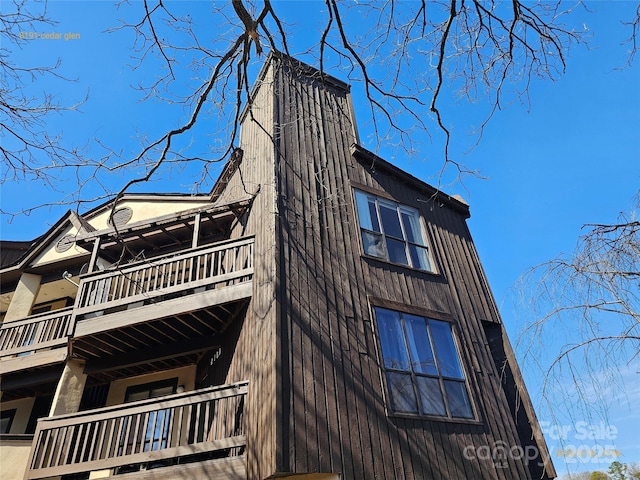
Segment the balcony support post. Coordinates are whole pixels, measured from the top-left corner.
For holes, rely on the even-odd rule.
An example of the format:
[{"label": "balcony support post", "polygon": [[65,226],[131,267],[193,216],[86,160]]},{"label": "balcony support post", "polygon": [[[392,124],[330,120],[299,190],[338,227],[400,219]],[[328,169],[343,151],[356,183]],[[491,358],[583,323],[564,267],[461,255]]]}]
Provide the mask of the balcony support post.
[{"label": "balcony support post", "polygon": [[75,413],[79,411],[80,404],[82,397],[87,376],[84,372],[85,362],[77,359],[68,359],[66,363],[55,392],[50,412],[50,416],[59,415],[70,413]]},{"label": "balcony support post", "polygon": [[98,255],[100,247],[100,238],[99,236],[95,239],[92,253],[90,259],[88,268],[88,272],[92,272],[95,270],[96,262],[97,264]]},{"label": "balcony support post", "polygon": [[199,240],[199,236],[201,219],[201,214],[199,211],[195,216],[194,222],[194,226],[192,242],[192,248],[197,248]]},{"label": "balcony support post", "polygon": [[31,309],[34,304],[40,286],[41,276],[23,272],[13,295],[4,319],[5,322],[24,319],[30,315]]}]

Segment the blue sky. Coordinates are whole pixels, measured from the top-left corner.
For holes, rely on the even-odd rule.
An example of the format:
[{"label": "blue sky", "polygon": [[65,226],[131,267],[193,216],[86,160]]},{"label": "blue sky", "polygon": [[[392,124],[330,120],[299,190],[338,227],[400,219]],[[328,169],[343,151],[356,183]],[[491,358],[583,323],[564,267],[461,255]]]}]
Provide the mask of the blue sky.
[{"label": "blue sky", "polygon": [[[514,286],[521,275],[531,267],[564,253],[572,253],[578,236],[585,233],[583,224],[614,223],[620,213],[630,211],[640,186],[640,66],[622,70],[624,49],[619,46],[617,11],[629,5],[607,5],[604,1],[592,4],[594,14],[585,19],[593,35],[590,49],[580,48],[573,50],[568,59],[566,74],[555,82],[532,84],[530,110],[514,107],[500,113],[480,144],[471,154],[484,160],[483,173],[488,177],[488,181],[474,181],[467,192],[472,212],[470,228],[511,339],[514,344],[528,312],[523,312],[521,304],[514,303]],[[638,461],[640,456],[640,417],[637,407],[640,402],[639,362],[636,357],[634,364],[619,366],[622,389],[612,386],[613,392],[607,392],[610,410],[604,424],[618,429],[614,443],[623,455],[618,460],[627,462]],[[576,427],[578,421],[600,426],[599,416],[588,417],[590,412],[564,414],[562,405],[550,412],[538,398],[540,382],[539,370],[526,364],[521,364],[540,419],[556,425],[572,427],[565,439],[565,445],[606,445],[612,442],[581,439]],[[558,473],[605,469],[612,458],[571,460],[566,464],[557,456],[553,456]],[[547,440],[552,452],[563,449],[559,438],[548,435]],[[558,339],[571,341],[571,332],[557,331]],[[549,341],[549,362],[559,345]],[[557,386],[573,394],[571,384]],[[559,418],[553,422],[551,414],[557,414]]]},{"label": "blue sky", "polygon": [[[572,253],[578,236],[585,233],[583,224],[614,223],[621,212],[629,212],[640,186],[640,69],[638,64],[623,70],[625,48],[620,46],[620,13],[634,6],[627,2],[594,2],[588,5],[594,12],[584,20],[593,36],[589,48],[572,49],[567,62],[567,72],[555,82],[537,82],[531,86],[531,107],[527,109],[514,106],[500,113],[488,130],[481,143],[470,155],[483,160],[483,173],[488,179],[467,185],[472,214],[470,228],[513,344],[528,314],[515,300],[514,284],[529,268],[564,253]],[[580,422],[611,426],[617,430],[613,442],[622,455],[618,460],[625,462],[640,461],[640,415],[636,406],[640,403],[639,361],[637,357],[631,365],[619,365],[620,383],[604,394],[610,409],[608,418],[601,420],[594,410],[566,415],[562,404],[550,411],[539,399],[540,371],[527,364],[521,364],[540,419],[569,429],[562,445],[557,435],[546,435],[552,454],[568,446],[605,446],[612,443],[604,439],[584,439],[580,434]],[[613,458],[566,459],[553,455],[558,473],[605,469]],[[559,346],[549,338],[549,358],[541,362],[548,364]],[[571,341],[571,332],[557,331],[558,341]],[[571,395],[575,392],[570,384],[556,386]]]},{"label": "blue sky", "polygon": [[[530,104],[515,102],[495,115],[478,146],[465,154],[476,139],[465,134],[479,117],[481,106],[447,98],[444,105],[451,107],[447,122],[454,132],[453,154],[481,172],[486,179],[469,178],[462,184],[449,185],[444,190],[462,195],[471,205],[470,228],[513,344],[527,314],[512,301],[514,284],[529,268],[574,249],[584,224],[614,222],[620,212],[629,211],[640,186],[640,60],[625,69],[627,46],[620,45],[629,33],[619,22],[633,17],[634,2],[589,2],[590,15],[578,8],[573,23],[589,32],[589,47],[577,46],[568,53],[566,73],[554,81],[534,81],[530,88]],[[60,23],[47,31],[79,34],[79,39],[35,40],[16,53],[15,62],[55,63],[56,58],[62,59],[62,72],[77,82],[35,81],[29,88],[56,92],[63,101],[79,100],[89,93],[89,101],[81,107],[81,113],[66,114],[49,120],[46,128],[64,134],[66,139],[78,145],[89,144],[92,154],[99,155],[93,140],[96,136],[115,148],[133,151],[137,145],[136,132],[153,135],[177,124],[176,118],[184,118],[185,112],[180,106],[140,101],[139,94],[130,87],[158,73],[150,66],[134,71],[130,70],[133,34],[126,31],[104,33],[142,3],[136,2],[117,10],[111,1],[52,1],[49,11]],[[611,395],[611,409],[606,423],[617,428],[615,445],[622,453],[621,461],[640,461],[639,415],[631,406],[640,402],[638,373],[640,366],[637,362],[619,371],[625,387]],[[423,137],[421,154],[410,158],[399,151],[381,145],[379,154],[428,182],[435,182],[442,152],[437,131],[433,140]],[[2,218],[0,233],[3,239],[28,240],[46,231],[69,207],[63,206],[34,212],[28,217]],[[320,2],[276,2],[286,18],[296,19],[293,53],[302,53],[315,29],[315,14],[323,9]],[[46,190],[41,183],[34,181],[3,185],[0,198],[4,209],[10,210],[62,195]],[[194,178],[182,173],[168,181],[156,181],[145,187],[144,191],[194,191]],[[552,416],[539,398],[540,372],[522,365],[540,420],[551,421]],[[561,458],[553,457],[559,473],[607,467],[609,461],[565,465]],[[576,421],[598,423],[587,414],[569,419],[558,407],[559,421],[574,428],[565,442],[576,445]],[[365,106],[358,101],[358,85],[354,85],[355,107],[364,141],[369,138],[364,124]],[[215,142],[211,132],[215,127],[211,120],[194,133]],[[123,176],[112,179],[114,189],[126,182]],[[187,3],[197,11],[209,2]],[[557,441],[548,437],[552,453]],[[550,351],[559,346],[550,340]],[[339,78],[345,78],[340,71],[332,72]],[[203,36],[212,30],[203,27]],[[181,80],[189,84],[188,76]]]}]

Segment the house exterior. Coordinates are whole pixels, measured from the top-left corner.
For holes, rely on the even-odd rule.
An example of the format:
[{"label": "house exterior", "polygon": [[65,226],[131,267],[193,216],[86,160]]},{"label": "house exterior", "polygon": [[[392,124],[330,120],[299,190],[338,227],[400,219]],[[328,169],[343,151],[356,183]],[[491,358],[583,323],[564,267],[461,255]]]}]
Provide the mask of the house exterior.
[{"label": "house exterior", "polygon": [[240,144],[209,195],[127,195],[81,215],[70,212],[34,242],[2,242],[0,359],[2,428],[0,456],[1,478],[12,478],[227,479],[303,478],[316,479],[518,479],[555,478],[555,471],[467,226],[468,205],[427,185],[359,146],[348,85],[290,58],[274,54],[267,60],[253,93],[253,107],[243,115]]}]

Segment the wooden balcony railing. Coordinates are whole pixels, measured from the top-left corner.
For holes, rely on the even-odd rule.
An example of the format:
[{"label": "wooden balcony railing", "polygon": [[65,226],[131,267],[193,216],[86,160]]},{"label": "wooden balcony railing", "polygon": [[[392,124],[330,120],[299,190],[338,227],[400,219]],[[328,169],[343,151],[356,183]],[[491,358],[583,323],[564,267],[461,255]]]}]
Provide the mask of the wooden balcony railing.
[{"label": "wooden balcony railing", "polygon": [[180,457],[182,463],[203,460],[205,456],[189,457],[190,455],[208,453],[221,456],[242,456],[246,441],[244,422],[244,407],[248,386],[247,381],[235,384],[208,388],[83,412],[40,419],[35,432],[26,479],[36,479],[82,472],[111,469],[138,464],[168,465]]},{"label": "wooden balcony railing", "polygon": [[63,345],[67,342],[72,309],[68,308],[29,317],[23,320],[6,322],[0,327],[0,357],[6,357]]},{"label": "wooden balcony railing", "polygon": [[159,257],[109,270],[90,274],[81,277],[74,313],[79,315],[147,300],[161,296],[175,294],[189,289],[222,285],[230,285],[251,279],[253,272],[253,236],[237,240],[228,241],[164,257]]}]

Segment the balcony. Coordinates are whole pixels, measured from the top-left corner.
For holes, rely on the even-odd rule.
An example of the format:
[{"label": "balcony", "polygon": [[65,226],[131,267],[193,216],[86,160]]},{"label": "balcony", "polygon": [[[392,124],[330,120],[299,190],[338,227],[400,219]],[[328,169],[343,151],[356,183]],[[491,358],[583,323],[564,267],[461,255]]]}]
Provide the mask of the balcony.
[{"label": "balcony", "polygon": [[[100,359],[100,366],[106,358],[120,360],[129,353],[136,358],[130,360],[139,365],[149,361],[150,357],[162,351],[164,356],[173,358],[181,352],[173,351],[177,346],[192,353],[211,345],[247,303],[253,292],[253,236],[214,244],[82,276],[74,310],[74,329],[71,344],[72,356],[87,360]],[[88,372],[93,368],[88,364]]]},{"label": "balcony", "polygon": [[39,419],[29,460],[26,479],[37,479],[84,472],[108,470],[125,478],[136,477],[135,470],[158,469],[158,478],[162,478],[163,471],[169,476],[178,472],[199,472],[202,478],[245,478],[244,451],[246,444],[244,420],[244,408],[248,385],[246,381],[236,384],[214,387],[77,413]]},{"label": "balcony", "polygon": [[6,322],[0,327],[0,357],[3,375],[17,370],[46,365],[64,360],[66,353],[66,348],[55,348],[66,346],[69,335],[72,313],[72,309],[68,308],[29,317],[23,320]]},{"label": "balcony", "polygon": [[82,317],[93,312],[125,307],[139,302],[152,303],[179,296],[189,290],[201,288],[207,289],[240,284],[250,281],[253,275],[253,237],[238,240],[228,241],[174,255],[154,258],[103,272],[98,272],[83,276],[80,282],[78,298],[75,307],[75,314]]},{"label": "balcony", "polygon": [[[55,311],[3,324],[0,329],[0,365],[2,373],[3,388],[23,389],[44,382],[56,382],[59,368],[69,352],[75,357],[87,361],[87,373],[95,374],[120,369],[118,373],[103,374],[102,380],[107,381],[131,373],[122,368],[135,366],[137,375],[157,368],[154,362],[161,361],[172,367],[193,363],[194,355],[211,348],[219,341],[219,337],[247,303],[253,292],[253,236],[217,243],[81,276],[74,308]],[[22,374],[28,370],[33,374],[27,380]],[[24,390],[29,395],[35,393]]]}]

